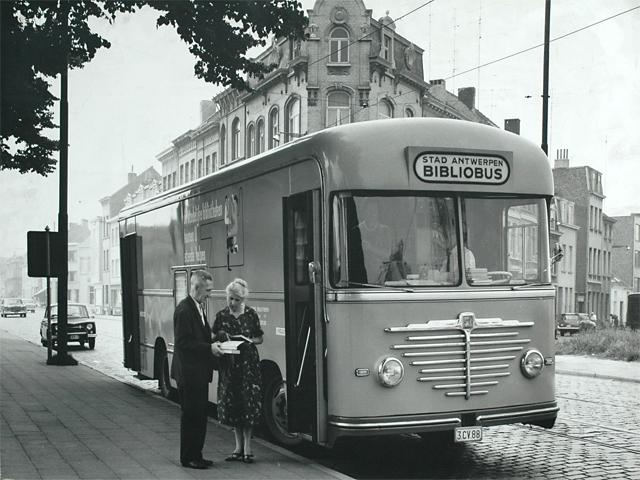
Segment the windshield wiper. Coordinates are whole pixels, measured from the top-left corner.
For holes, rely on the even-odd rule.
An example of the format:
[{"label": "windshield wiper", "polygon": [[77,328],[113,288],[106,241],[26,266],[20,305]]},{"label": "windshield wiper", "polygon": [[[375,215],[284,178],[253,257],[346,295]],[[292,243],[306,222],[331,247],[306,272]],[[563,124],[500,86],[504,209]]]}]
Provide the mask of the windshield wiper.
[{"label": "windshield wiper", "polygon": [[539,283],[534,283],[530,284],[518,285],[511,286],[512,291],[513,290],[519,290],[534,287],[546,286],[550,286],[552,284],[549,282],[543,282]]},{"label": "windshield wiper", "polygon": [[399,286],[384,285],[364,283],[356,282],[348,280],[345,280],[340,283],[346,283],[349,285],[353,285],[360,286],[377,288],[382,289],[386,289],[390,288],[394,289],[398,289],[406,292],[413,293],[416,291],[410,288],[406,288]]}]

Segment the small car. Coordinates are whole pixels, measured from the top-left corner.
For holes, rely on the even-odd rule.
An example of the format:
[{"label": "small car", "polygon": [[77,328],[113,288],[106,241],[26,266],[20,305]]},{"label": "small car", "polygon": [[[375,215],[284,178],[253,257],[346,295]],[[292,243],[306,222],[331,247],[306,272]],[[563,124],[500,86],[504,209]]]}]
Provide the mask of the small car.
[{"label": "small car", "polygon": [[557,324],[557,331],[562,337],[566,333],[571,334],[584,331],[592,331],[596,329],[596,322],[590,319],[589,315],[585,313],[562,313],[558,319]]},{"label": "small car", "polygon": [[[96,326],[94,316],[89,314],[87,306],[83,304],[69,303],[67,307],[67,342],[77,342],[83,347],[86,343],[91,350],[95,349],[96,333]],[[57,344],[57,317],[58,317],[56,304],[50,306],[51,314],[51,338],[53,345]],[[47,331],[47,319],[48,309],[45,309],[44,317],[41,323],[40,330],[41,342],[43,346],[48,346]]]},{"label": "small car", "polygon": [[0,301],[0,317],[7,317],[10,315],[17,315],[21,317],[26,317],[27,313],[26,307],[20,298],[5,298]]},{"label": "small car", "polygon": [[22,301],[26,308],[28,312],[30,312],[35,313],[36,305],[34,301],[32,300],[27,298],[23,298]]}]

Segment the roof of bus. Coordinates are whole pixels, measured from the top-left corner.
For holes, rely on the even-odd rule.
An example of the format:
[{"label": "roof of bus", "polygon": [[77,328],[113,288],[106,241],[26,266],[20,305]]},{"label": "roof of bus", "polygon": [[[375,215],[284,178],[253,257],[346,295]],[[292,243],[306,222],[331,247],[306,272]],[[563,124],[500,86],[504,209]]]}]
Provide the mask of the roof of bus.
[{"label": "roof of bus", "polygon": [[[518,135],[492,127],[467,121],[431,118],[412,118],[366,121],[330,128],[300,138],[269,151],[230,165],[207,176],[172,189],[142,203],[128,207],[121,212],[121,219],[198,193],[249,178],[313,157],[317,159],[324,170],[327,190],[404,190],[453,191],[475,193],[497,193],[553,196],[553,179],[549,161],[541,148]],[[418,179],[413,168],[415,152],[457,152],[467,155],[471,154],[497,156],[508,160],[510,171],[508,181],[499,186],[493,185],[446,183],[425,183]]]}]

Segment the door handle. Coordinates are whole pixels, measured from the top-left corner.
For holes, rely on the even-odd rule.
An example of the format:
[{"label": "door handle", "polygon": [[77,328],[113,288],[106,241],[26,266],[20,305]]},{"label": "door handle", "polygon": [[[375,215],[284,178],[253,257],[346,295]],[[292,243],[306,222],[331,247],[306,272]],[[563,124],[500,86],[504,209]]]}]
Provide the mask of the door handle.
[{"label": "door handle", "polygon": [[319,283],[320,279],[321,269],[320,263],[316,261],[311,261],[308,265],[308,269],[309,279],[310,283],[314,284]]}]

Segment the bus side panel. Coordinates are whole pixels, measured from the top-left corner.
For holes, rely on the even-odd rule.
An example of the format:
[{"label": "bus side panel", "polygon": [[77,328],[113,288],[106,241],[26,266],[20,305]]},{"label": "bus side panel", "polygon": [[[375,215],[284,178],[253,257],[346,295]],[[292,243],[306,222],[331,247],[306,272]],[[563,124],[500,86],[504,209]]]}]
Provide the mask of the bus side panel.
[{"label": "bus side panel", "polygon": [[179,204],[174,204],[139,215],[136,219],[136,234],[142,239],[141,255],[142,275],[139,282],[140,304],[140,332],[142,373],[153,378],[154,360],[156,341],[161,340],[167,350],[171,351],[173,342],[173,322],[172,317],[175,306],[173,298],[173,281],[172,266],[183,264],[184,254]]},{"label": "bus side panel", "polygon": [[[529,348],[538,348],[546,358],[555,356],[553,332],[553,298],[518,298],[514,295],[511,299],[436,300],[428,301],[369,301],[360,303],[333,302],[326,304],[330,322],[328,326],[328,343],[331,348],[328,358],[329,382],[329,415],[344,417],[367,417],[429,413],[460,412],[548,402],[554,401],[555,390],[553,365],[546,366],[539,377],[529,380],[520,371],[520,357]],[[481,387],[489,393],[472,396],[467,400],[464,396],[448,397],[444,393],[461,389],[434,389],[436,383],[453,384],[464,382],[459,380],[421,382],[416,379],[426,376],[418,371],[424,366],[410,365],[412,361],[452,358],[437,353],[462,347],[442,347],[405,350],[391,349],[392,345],[408,345],[407,335],[426,335],[422,333],[385,332],[385,328],[435,320],[455,319],[459,313],[472,310],[478,318],[496,318],[526,322],[534,322],[534,326],[490,330],[490,332],[517,332],[517,336],[504,338],[530,341],[522,345],[521,351],[489,353],[482,356],[515,356],[509,360],[472,364],[477,365],[500,364],[509,366],[496,370],[510,375],[483,380],[498,381],[497,385]],[[405,371],[403,382],[392,388],[384,388],[377,380],[377,363],[388,355],[402,360]],[[426,352],[428,356],[405,358],[403,352]],[[362,367],[370,370],[370,376],[356,377],[354,372]],[[506,345],[473,345],[472,350],[498,348]],[[446,364],[428,368],[456,367],[464,364]],[[454,331],[432,333],[438,335],[456,334]],[[366,400],[353,402],[354,396]],[[463,359],[465,355],[461,354],[455,358]],[[339,364],[331,359],[340,359]]]},{"label": "bus side panel", "polygon": [[305,162],[258,177],[209,194],[209,201],[214,203],[214,199],[224,199],[225,195],[241,192],[242,198],[242,247],[244,251],[243,265],[237,266],[211,268],[214,278],[216,293],[210,302],[208,311],[212,325],[215,313],[226,306],[225,286],[235,278],[240,277],[248,281],[251,292],[246,304],[257,310],[264,334],[264,343],[258,347],[261,359],[275,361],[285,379],[284,280],[282,205],[282,199],[290,194],[321,187],[319,167],[316,162],[310,160]]}]

